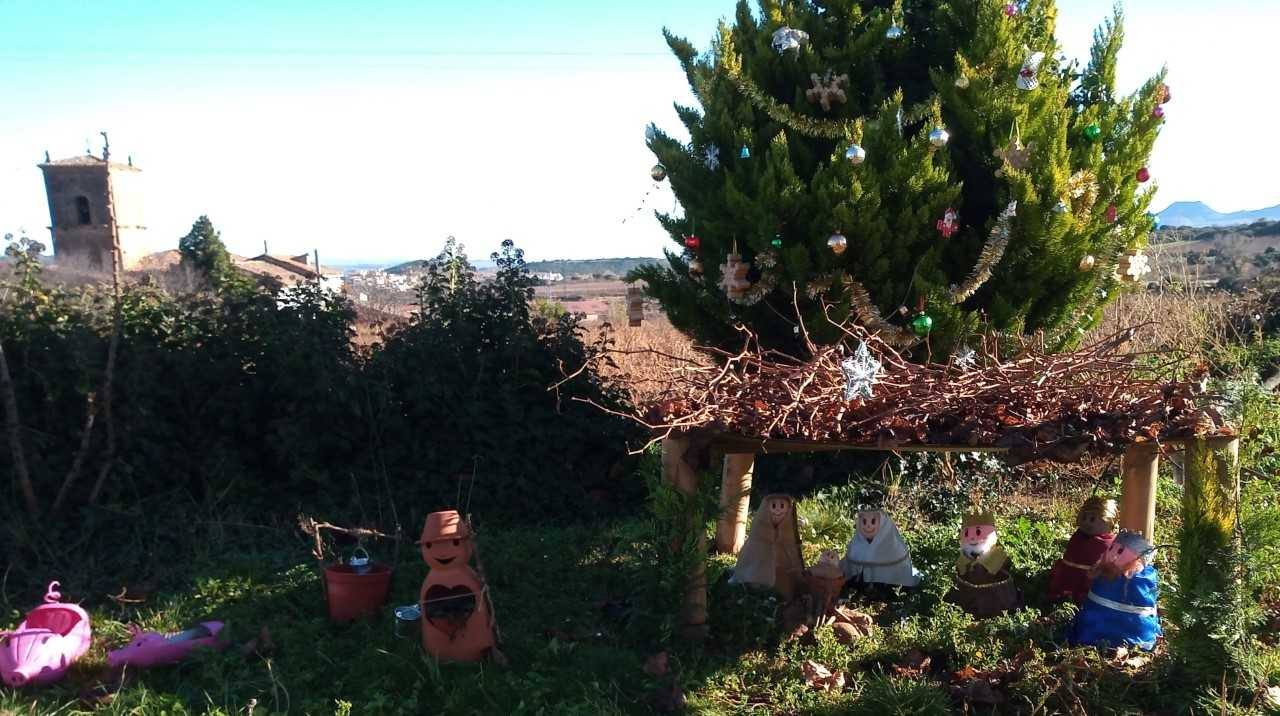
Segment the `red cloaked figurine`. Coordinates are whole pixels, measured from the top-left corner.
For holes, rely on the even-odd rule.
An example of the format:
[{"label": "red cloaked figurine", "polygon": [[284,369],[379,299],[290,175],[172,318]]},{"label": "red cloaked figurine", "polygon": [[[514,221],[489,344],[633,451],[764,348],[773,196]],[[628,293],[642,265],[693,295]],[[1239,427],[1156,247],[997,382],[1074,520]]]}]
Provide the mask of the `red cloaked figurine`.
[{"label": "red cloaked figurine", "polygon": [[1091,580],[1089,572],[1113,543],[1117,508],[1115,501],[1094,496],[1087,499],[1078,511],[1077,520],[1077,530],[1069,540],[1063,557],[1055,563],[1050,575],[1048,596],[1051,601],[1070,600],[1081,605],[1089,593]]}]

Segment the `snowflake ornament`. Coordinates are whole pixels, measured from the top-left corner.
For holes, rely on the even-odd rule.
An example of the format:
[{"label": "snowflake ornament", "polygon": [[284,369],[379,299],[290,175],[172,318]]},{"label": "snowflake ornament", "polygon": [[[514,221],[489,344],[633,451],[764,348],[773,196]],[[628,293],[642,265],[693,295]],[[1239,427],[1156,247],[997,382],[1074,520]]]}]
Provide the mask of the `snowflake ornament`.
[{"label": "snowflake ornament", "polygon": [[861,341],[853,356],[845,359],[841,364],[841,370],[845,379],[844,400],[850,401],[857,397],[864,399],[869,399],[873,397],[872,389],[877,380],[881,367],[880,361],[872,357],[865,341]]},{"label": "snowflake ornament", "polygon": [[953,357],[955,365],[963,371],[967,371],[976,367],[976,352],[967,346],[962,345],[957,350]]},{"label": "snowflake ornament", "polygon": [[1138,282],[1144,276],[1151,271],[1149,257],[1140,250],[1135,250],[1122,258],[1118,267],[1121,273],[1121,279],[1128,282]]},{"label": "snowflake ornament", "polygon": [[783,27],[773,32],[771,43],[773,49],[780,54],[790,51],[796,51],[797,53],[803,44],[808,42],[809,38],[808,33],[788,27]]},{"label": "snowflake ornament", "polygon": [[704,162],[708,169],[715,171],[720,167],[719,154],[719,148],[715,145],[710,145],[706,147],[704,154]]}]

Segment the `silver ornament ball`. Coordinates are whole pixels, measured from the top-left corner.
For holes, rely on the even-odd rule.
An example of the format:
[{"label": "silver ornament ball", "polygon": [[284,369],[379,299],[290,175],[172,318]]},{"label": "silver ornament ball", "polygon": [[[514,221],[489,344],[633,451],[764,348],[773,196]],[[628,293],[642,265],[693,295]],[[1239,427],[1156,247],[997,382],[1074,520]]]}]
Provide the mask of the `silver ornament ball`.
[{"label": "silver ornament ball", "polygon": [[886,31],[885,35],[887,39],[894,40],[901,38],[905,31],[901,27],[897,26],[895,21]]},{"label": "silver ornament ball", "polygon": [[847,247],[848,241],[844,235],[837,231],[828,238],[827,244],[831,251],[837,255],[843,254]]},{"label": "silver ornament ball", "polygon": [[931,144],[935,147],[941,148],[947,144],[950,136],[946,129],[942,127],[936,127],[929,133],[928,137]]},{"label": "silver ornament ball", "polygon": [[664,165],[657,163],[651,169],[651,178],[656,182],[661,182],[666,179],[667,173]]},{"label": "silver ornament ball", "polygon": [[845,155],[846,159],[855,165],[859,165],[865,161],[867,154],[864,148],[856,144],[851,144],[846,150]]}]

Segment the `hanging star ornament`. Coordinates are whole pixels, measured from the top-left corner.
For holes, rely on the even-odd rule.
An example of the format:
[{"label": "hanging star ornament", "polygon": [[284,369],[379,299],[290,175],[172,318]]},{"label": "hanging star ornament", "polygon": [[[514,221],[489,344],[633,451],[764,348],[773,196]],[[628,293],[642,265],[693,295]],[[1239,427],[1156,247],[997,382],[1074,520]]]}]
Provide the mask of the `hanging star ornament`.
[{"label": "hanging star ornament", "polygon": [[955,365],[963,371],[967,371],[973,369],[976,365],[976,352],[968,346],[962,345],[957,350],[953,358]]},{"label": "hanging star ornament", "polygon": [[844,400],[850,401],[857,397],[864,399],[869,399],[873,397],[873,387],[877,380],[882,364],[872,356],[865,341],[861,341],[853,356],[845,359],[841,364],[841,370],[845,379]]},{"label": "hanging star ornament", "polygon": [[704,162],[708,169],[713,171],[717,170],[720,164],[719,157],[719,148],[715,145],[710,145],[706,147],[704,157]]},{"label": "hanging star ornament", "polygon": [[[993,155],[1002,160],[1003,164],[1017,171],[1023,171],[1027,167],[1034,143],[1024,146],[1020,140],[1015,138],[1010,141],[1005,147],[994,150]],[[996,171],[996,176],[1004,176],[1004,165]]]}]

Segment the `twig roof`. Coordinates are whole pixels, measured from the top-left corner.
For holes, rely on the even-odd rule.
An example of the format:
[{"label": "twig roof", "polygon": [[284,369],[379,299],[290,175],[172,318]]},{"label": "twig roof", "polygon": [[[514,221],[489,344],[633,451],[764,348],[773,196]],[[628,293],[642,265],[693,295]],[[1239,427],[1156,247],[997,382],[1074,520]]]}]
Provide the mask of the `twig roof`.
[{"label": "twig roof", "polygon": [[[958,362],[918,364],[905,359],[886,343],[857,325],[841,327],[846,339],[834,346],[810,346],[812,358],[802,359],[760,347],[754,335],[744,329],[744,348],[736,353],[710,349],[711,364],[681,361],[655,392],[628,417],[650,428],[655,442],[674,433],[729,451],[787,451],[858,447],[882,449],[1005,449],[1013,462],[1046,459],[1072,463],[1087,454],[1114,453],[1133,443],[1231,436],[1234,432],[1205,392],[1203,371],[1186,379],[1152,377],[1172,374],[1168,356],[1122,352],[1134,328],[1072,352],[1048,353],[1040,342],[1019,342],[1014,357],[1003,359],[998,336],[985,337],[970,366]],[[839,365],[863,340],[882,366],[869,398],[845,400],[845,381]]]}]

